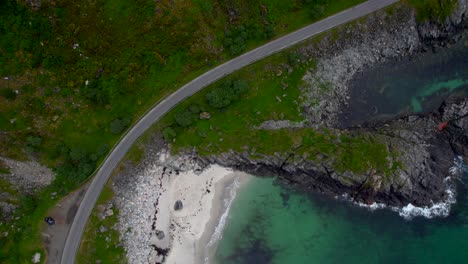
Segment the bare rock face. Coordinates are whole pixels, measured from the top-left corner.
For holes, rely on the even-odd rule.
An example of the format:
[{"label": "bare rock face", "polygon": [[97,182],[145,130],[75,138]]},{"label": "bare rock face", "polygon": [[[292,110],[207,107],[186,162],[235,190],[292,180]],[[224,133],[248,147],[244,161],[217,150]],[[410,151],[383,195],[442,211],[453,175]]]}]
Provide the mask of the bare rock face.
[{"label": "bare rock face", "polygon": [[[380,200],[389,199],[388,193],[399,194],[398,199],[414,204],[429,205],[434,202],[447,200],[448,176],[455,177],[462,175],[451,175],[450,171],[457,157],[468,158],[468,145],[461,143],[467,140],[467,128],[458,127],[452,120],[459,118],[459,114],[455,112],[455,108],[464,111],[468,111],[467,98],[457,98],[457,100],[447,102],[439,109],[425,116],[417,115],[402,117],[394,120],[371,124],[366,124],[363,129],[374,131],[390,147],[397,150],[400,154],[398,159],[402,164],[402,168],[392,175],[394,179],[400,179],[392,184],[384,185],[379,194],[368,194],[372,195],[383,196]],[[445,121],[449,121],[449,125],[442,131],[438,130],[438,125]]]},{"label": "bare rock face", "polygon": [[449,125],[445,130],[450,136],[450,140],[451,146],[454,152],[459,156],[463,158],[465,163],[468,163],[468,133],[467,135],[468,127],[468,100],[457,99],[455,96],[445,101],[441,108],[441,120],[447,121]]},{"label": "bare rock face", "polygon": [[[263,155],[255,152],[255,157],[246,152],[238,153],[233,151],[217,155],[205,157],[199,157],[200,163],[214,163],[244,171],[259,176],[268,176],[277,175],[279,181],[306,191],[318,191],[332,196],[348,194],[355,201],[368,204],[375,202],[397,207],[405,206],[409,203],[416,206],[430,206],[436,203],[446,201],[449,197],[448,189],[451,183],[448,177],[455,178],[461,176],[451,170],[455,160],[458,155],[468,161],[468,128],[466,119],[458,119],[462,113],[468,113],[468,98],[452,98],[438,110],[426,115],[417,115],[402,117],[391,120],[365,124],[355,131],[362,133],[370,133],[386,143],[387,147],[397,151],[400,155],[396,157],[389,157],[390,163],[399,162],[403,165],[389,175],[376,172],[370,172],[366,174],[356,174],[348,171],[340,172],[334,168],[334,163],[333,157],[316,161],[311,161],[293,153],[278,153],[274,155]],[[444,131],[438,131],[438,124],[444,120],[452,120]]]},{"label": "bare rock face", "polygon": [[275,130],[277,130],[287,128],[301,128],[305,126],[305,122],[295,122],[288,120],[269,120],[260,124],[256,129]]}]

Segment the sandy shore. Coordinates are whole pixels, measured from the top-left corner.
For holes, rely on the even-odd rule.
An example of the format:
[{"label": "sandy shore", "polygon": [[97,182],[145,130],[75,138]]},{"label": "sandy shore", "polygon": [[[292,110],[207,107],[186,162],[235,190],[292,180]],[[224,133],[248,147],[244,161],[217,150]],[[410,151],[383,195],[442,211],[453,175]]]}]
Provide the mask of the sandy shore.
[{"label": "sandy shore", "polygon": [[[155,155],[138,169],[122,174],[115,183],[116,199],[119,221],[117,228],[120,232],[123,245],[126,250],[127,259],[129,263],[164,263],[175,264],[205,263],[215,250],[227,217],[227,213],[239,187],[250,179],[249,175],[231,170],[217,165],[202,168],[192,159],[188,157],[171,156],[163,153]],[[178,208],[174,207],[178,202]]]},{"label": "sandy shore", "polygon": [[[221,217],[227,208],[225,201],[231,198],[231,193],[247,180],[247,175],[239,172],[235,172],[219,166],[213,165],[198,175],[191,171],[179,175],[171,182],[167,200],[170,204],[161,204],[161,207],[169,207],[169,216],[171,225],[169,231],[172,240],[171,249],[165,263],[171,264],[188,263],[204,263],[207,245],[211,240],[218,226]],[[174,205],[177,200],[181,201],[184,207],[180,210],[175,210]]]}]

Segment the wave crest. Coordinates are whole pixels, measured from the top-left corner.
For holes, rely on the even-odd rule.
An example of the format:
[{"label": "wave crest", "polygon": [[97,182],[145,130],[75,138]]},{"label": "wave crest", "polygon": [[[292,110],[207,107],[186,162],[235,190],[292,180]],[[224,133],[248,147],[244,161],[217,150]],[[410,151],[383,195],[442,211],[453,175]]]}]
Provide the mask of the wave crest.
[{"label": "wave crest", "polygon": [[[352,201],[348,194],[344,194],[342,197],[346,199],[351,201],[361,207],[365,207],[372,211],[379,209],[387,208],[398,213],[402,217],[407,220],[410,220],[415,217],[420,216],[430,219],[436,217],[447,217],[450,213],[451,206],[456,202],[455,186],[452,182],[452,178],[447,176],[444,181],[447,187],[446,192],[447,196],[447,200],[429,206],[419,207],[415,206],[410,203],[403,207],[388,206],[382,203],[374,203],[369,205],[367,204]],[[468,166],[463,163],[462,157],[455,157],[454,164],[449,170],[450,175],[454,177],[460,175],[464,171],[468,171]]]}]

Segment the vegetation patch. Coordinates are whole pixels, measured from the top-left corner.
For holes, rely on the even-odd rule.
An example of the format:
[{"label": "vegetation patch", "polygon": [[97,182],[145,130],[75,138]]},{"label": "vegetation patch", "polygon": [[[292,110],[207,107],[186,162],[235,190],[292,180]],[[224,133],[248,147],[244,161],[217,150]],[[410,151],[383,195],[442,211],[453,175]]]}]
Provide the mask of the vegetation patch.
[{"label": "vegetation patch", "polygon": [[[71,186],[84,181],[96,167],[130,124],[156,102],[199,74],[239,53],[256,46],[272,38],[351,6],[363,0],[341,1],[318,0],[314,1],[262,1],[253,3],[249,1],[161,1],[141,0],[129,2],[121,0],[75,1],[43,2],[40,9],[33,12],[25,2],[13,0],[5,0],[0,11],[0,112],[0,130],[7,133],[0,135],[2,153],[10,157],[26,159],[28,154],[37,156],[59,174],[57,181],[65,181],[64,186]],[[189,112],[182,112],[177,120],[182,124],[190,124]],[[169,129],[165,134],[170,137],[174,135]],[[233,100],[224,97],[224,103]]]},{"label": "vegetation patch", "polygon": [[38,252],[42,255],[46,255],[42,245],[40,231],[45,224],[43,220],[47,212],[56,202],[50,195],[51,191],[58,186],[48,187],[42,192],[36,195],[21,195],[18,193],[14,194],[18,207],[10,218],[15,220],[2,219],[0,223],[0,233],[4,235],[0,241],[0,263],[30,263],[33,255]]},{"label": "vegetation patch", "polygon": [[[122,134],[137,118],[158,101],[208,69],[273,38],[359,3],[364,0],[226,1],[156,1],[149,0],[43,1],[41,9],[33,12],[24,1],[4,0],[0,12],[0,136],[0,153],[15,159],[27,159],[29,155],[37,157],[45,164],[55,169],[57,177],[53,184],[36,194],[18,199],[20,206],[14,226],[0,225],[0,232],[9,232],[8,238],[0,240],[0,262],[11,263],[29,262],[33,253],[42,251],[40,244],[40,231],[46,211],[56,203],[49,193],[56,192],[60,198],[81,184],[90,176]],[[298,98],[302,75],[314,62],[304,62],[295,52],[286,52],[254,65],[221,81],[176,108],[163,122],[163,135],[166,140],[172,141],[176,150],[194,146],[203,154],[218,153],[231,149],[239,150],[246,146],[255,146],[259,152],[269,154],[299,146],[310,153],[335,153],[339,139],[334,131],[314,131],[303,129],[272,131],[257,130],[252,128],[267,120],[281,120],[302,121]],[[338,153],[354,171],[363,170],[367,165],[384,168],[384,154],[388,154],[382,144],[368,145],[366,136],[348,135],[350,142],[341,143],[349,150]],[[232,87],[233,83],[245,83],[248,90],[226,96],[222,87]],[[418,16],[423,18],[432,11],[417,3],[424,1],[409,0],[418,10]],[[360,165],[351,155],[372,152],[377,157],[365,156]],[[443,17],[450,5],[455,6],[454,1],[447,1],[436,13]],[[181,112],[177,122],[174,114]],[[208,97],[208,92],[218,90]],[[137,152],[135,160],[141,159]]]},{"label": "vegetation patch", "polygon": [[9,194],[7,195],[2,195],[2,197],[0,197],[0,201],[3,201],[17,203],[17,198],[16,196],[18,192],[17,191],[11,183],[3,179],[0,179],[0,192],[4,194]]},{"label": "vegetation patch", "polygon": [[112,202],[112,198],[114,194],[112,190],[108,185],[103,190],[95,208],[92,213],[88,221],[77,257],[77,263],[100,263],[104,264],[121,263],[127,263],[124,249],[120,242],[120,236],[118,231],[116,230],[115,225],[118,224],[118,211],[115,207],[111,209],[113,214],[104,218],[103,216],[105,212],[98,212],[100,207],[105,208],[108,204]]},{"label": "vegetation patch", "polygon": [[141,162],[143,158],[145,153],[144,147],[137,143],[137,144],[132,147],[127,154],[125,158],[132,162],[132,163],[136,165],[140,163],[140,160]]},{"label": "vegetation patch", "polygon": [[8,167],[6,165],[1,159],[0,161],[0,174],[6,174],[10,173],[10,171]]},{"label": "vegetation patch", "polygon": [[407,0],[408,3],[416,9],[416,17],[418,21],[432,20],[436,20],[442,22],[453,13],[458,4],[458,0]]},{"label": "vegetation patch", "polygon": [[[258,155],[274,155],[278,153],[288,154],[292,153],[318,162],[327,161],[340,172],[349,171],[357,173],[366,173],[373,171],[388,175],[399,167],[392,167],[388,158],[392,153],[388,150],[386,144],[370,134],[326,129],[298,128],[291,129],[265,130],[256,128],[263,122],[270,120],[286,120],[299,122],[304,120],[299,100],[303,77],[307,70],[314,69],[315,61],[299,56],[297,49],[291,49],[250,66],[214,84],[186,101],[166,116],[159,126],[163,129],[166,140],[172,141],[173,148],[176,152],[196,147],[200,155],[218,154],[232,150],[239,152],[249,150],[254,158]],[[329,83],[320,83],[317,89],[326,91],[332,88]],[[191,121],[181,125],[180,117],[182,112]],[[205,115],[189,111],[195,104]]]}]

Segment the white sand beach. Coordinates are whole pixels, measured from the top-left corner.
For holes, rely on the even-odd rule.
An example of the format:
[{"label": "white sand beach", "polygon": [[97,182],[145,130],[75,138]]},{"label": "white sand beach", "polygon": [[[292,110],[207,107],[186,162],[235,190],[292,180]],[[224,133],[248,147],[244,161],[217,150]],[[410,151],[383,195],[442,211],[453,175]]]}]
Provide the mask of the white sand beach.
[{"label": "white sand beach", "polygon": [[[212,234],[215,230],[220,218],[224,211],[223,199],[223,195],[226,190],[236,179],[245,181],[247,175],[243,173],[234,172],[219,166],[213,165],[199,175],[192,172],[184,173],[175,178],[171,185],[169,192],[169,200],[170,220],[174,227],[169,232],[172,238],[171,250],[165,263],[171,264],[188,263],[199,263],[204,261],[205,248],[210,240]],[[183,204],[183,208],[179,211],[174,210],[174,203],[179,199]]]},{"label": "white sand beach", "polygon": [[[133,191],[120,199],[119,227],[129,263],[149,263],[160,262],[172,264],[206,263],[216,246],[215,240],[219,239],[226,216],[226,211],[235,195],[237,189],[249,179],[249,175],[231,170],[217,165],[212,165],[202,170],[193,164],[189,164],[185,161],[170,162],[168,167],[164,156],[160,161],[147,167],[140,175],[136,175],[133,183]],[[180,207],[175,210],[176,201]],[[220,218],[224,220],[220,226]],[[177,169],[182,168],[186,170]]]}]

